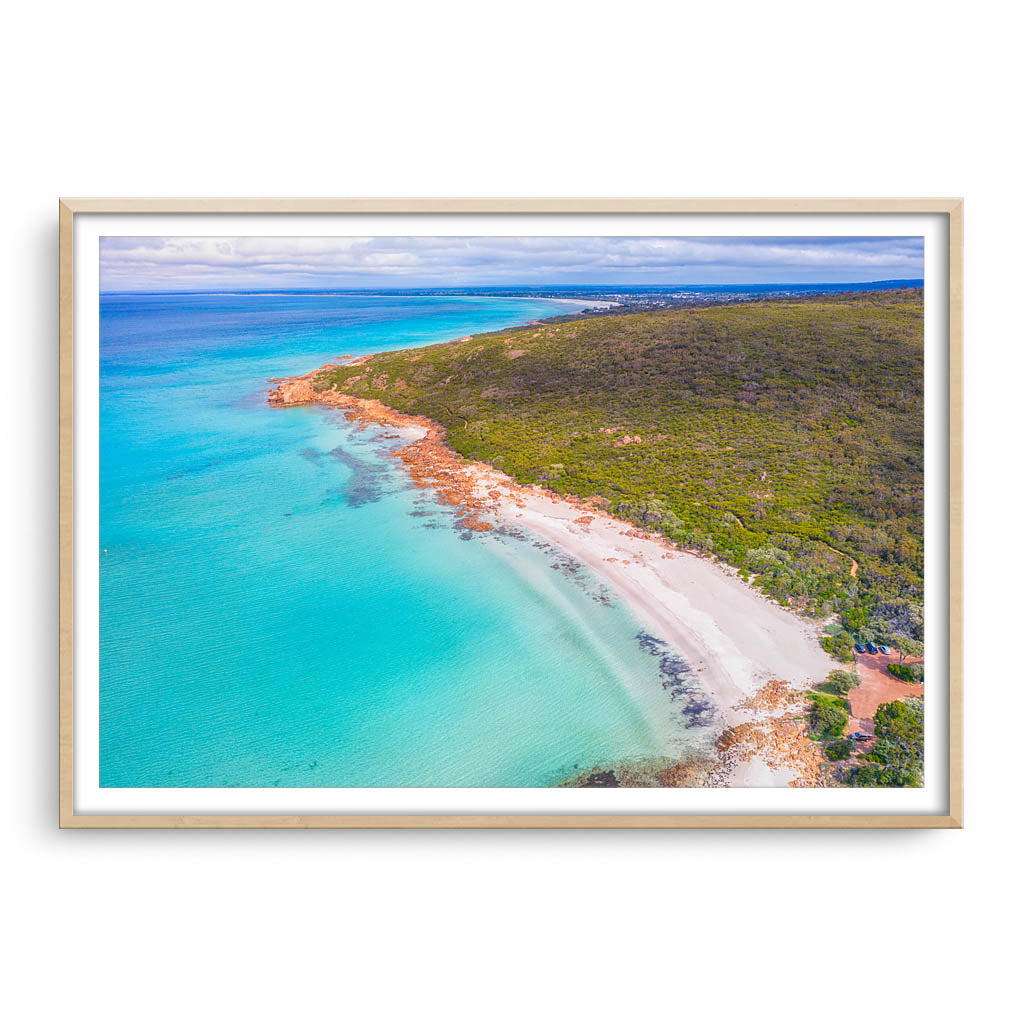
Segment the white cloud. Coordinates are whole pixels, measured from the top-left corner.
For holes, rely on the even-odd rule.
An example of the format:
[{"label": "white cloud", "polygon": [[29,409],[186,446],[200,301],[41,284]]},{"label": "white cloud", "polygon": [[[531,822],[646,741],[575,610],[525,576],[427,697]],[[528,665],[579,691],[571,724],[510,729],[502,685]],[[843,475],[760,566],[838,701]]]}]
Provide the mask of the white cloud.
[{"label": "white cloud", "polygon": [[756,283],[793,280],[849,281],[923,277],[923,244],[921,238],[850,238],[452,237],[106,237],[101,240],[101,279],[103,289],[150,289],[302,287],[431,287],[508,284]]}]

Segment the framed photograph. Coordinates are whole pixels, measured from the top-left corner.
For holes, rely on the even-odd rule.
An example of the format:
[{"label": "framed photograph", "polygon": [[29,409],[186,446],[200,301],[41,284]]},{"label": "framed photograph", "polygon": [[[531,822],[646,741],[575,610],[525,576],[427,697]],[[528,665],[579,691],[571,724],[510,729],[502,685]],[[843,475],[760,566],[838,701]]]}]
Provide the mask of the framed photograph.
[{"label": "framed photograph", "polygon": [[66,199],[60,203],[60,826],[76,828],[905,828],[962,826],[961,474],[962,202],[955,199]]}]

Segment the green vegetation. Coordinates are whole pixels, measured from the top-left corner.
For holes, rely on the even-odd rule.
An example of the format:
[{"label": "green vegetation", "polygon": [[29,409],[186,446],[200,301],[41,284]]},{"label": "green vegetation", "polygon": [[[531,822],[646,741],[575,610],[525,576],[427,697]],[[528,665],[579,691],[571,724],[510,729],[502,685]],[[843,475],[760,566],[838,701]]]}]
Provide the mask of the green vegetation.
[{"label": "green vegetation", "polygon": [[890,674],[904,682],[909,683],[913,683],[924,677],[920,665],[894,664],[889,664],[888,669]]},{"label": "green vegetation", "polygon": [[835,635],[824,635],[820,641],[822,648],[840,662],[851,663],[855,661],[854,640],[847,632],[843,631]]},{"label": "green vegetation", "polygon": [[812,691],[806,695],[811,705],[808,715],[808,720],[812,737],[819,740],[841,737],[848,720],[849,707],[845,699],[831,694],[818,691]]},{"label": "green vegetation", "polygon": [[906,657],[924,657],[924,644],[919,640],[906,635],[896,632],[889,634],[889,638],[882,641],[888,643],[896,650],[900,657],[900,665],[902,666]]},{"label": "green vegetation", "polygon": [[862,755],[862,762],[851,770],[848,780],[849,784],[861,787],[871,786],[892,787],[920,786],[922,782],[924,751],[924,707],[920,698],[881,704],[874,716],[875,731],[878,738],[870,753]]},{"label": "green vegetation", "polygon": [[853,747],[853,741],[849,739],[840,739],[827,744],[824,749],[826,757],[833,762],[846,760],[851,754]]},{"label": "green vegetation", "polygon": [[823,753],[831,761],[835,762],[848,760],[854,747],[853,741],[843,736],[849,719],[850,706],[846,698],[849,691],[860,685],[860,680],[856,672],[833,670],[824,681],[816,685],[807,696],[810,706],[807,716],[810,737],[823,744]]},{"label": "green vegetation", "polygon": [[820,692],[832,694],[844,697],[852,690],[860,685],[860,679],[856,672],[848,672],[840,670],[833,670],[828,676],[824,682],[818,684],[815,689]]},{"label": "green vegetation", "polygon": [[826,640],[837,657],[852,659],[852,638],[922,638],[923,506],[923,323],[921,291],[902,290],[848,296],[768,301],[601,317],[518,328],[427,348],[380,354],[358,367],[341,366],[321,374],[314,386],[377,399],[401,411],[429,416],[447,427],[449,443],[462,455],[498,466],[518,481],[592,500],[639,526],[659,531],[686,547],[722,557],[771,597],[813,615],[839,614],[843,632]]},{"label": "green vegetation", "polygon": [[905,657],[919,657],[924,654],[923,633],[923,607],[916,601],[901,599],[887,599],[877,602],[870,610],[865,606],[868,602],[856,605],[844,611],[843,620],[855,633],[858,640],[864,643],[873,642],[888,645],[900,655],[900,665]]}]

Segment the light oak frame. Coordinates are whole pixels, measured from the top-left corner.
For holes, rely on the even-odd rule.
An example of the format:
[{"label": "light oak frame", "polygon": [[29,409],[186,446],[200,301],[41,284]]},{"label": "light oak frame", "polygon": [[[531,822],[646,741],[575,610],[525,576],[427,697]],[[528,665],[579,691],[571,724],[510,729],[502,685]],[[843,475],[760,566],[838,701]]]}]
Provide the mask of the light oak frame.
[{"label": "light oak frame", "polygon": [[[689,199],[455,198],[255,199],[233,198],[68,198],[60,200],[60,303],[59,436],[60,440],[59,725],[59,823],[62,828],[305,828],[377,828],[664,829],[867,828],[963,828],[963,753],[962,526],[963,492],[962,459],[963,417],[963,201],[956,198],[777,198]],[[654,815],[648,814],[416,815],[145,815],[75,814],[73,792],[73,501],[74,217],[86,213],[334,214],[355,213],[491,213],[514,214],[560,213],[839,214],[938,214],[948,216],[949,265],[949,807],[944,815]]]}]

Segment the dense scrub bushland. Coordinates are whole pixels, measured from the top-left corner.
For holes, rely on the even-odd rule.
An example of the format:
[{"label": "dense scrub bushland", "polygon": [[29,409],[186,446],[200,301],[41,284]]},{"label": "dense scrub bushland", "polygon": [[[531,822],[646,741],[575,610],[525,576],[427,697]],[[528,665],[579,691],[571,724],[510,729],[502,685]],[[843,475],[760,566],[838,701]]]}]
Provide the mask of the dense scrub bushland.
[{"label": "dense scrub bushland", "polygon": [[340,367],[322,374],[315,385],[381,401],[403,411],[428,416],[447,427],[449,443],[464,456],[496,465],[520,482],[592,499],[622,518],[730,562],[771,597],[813,615],[840,613],[846,631],[861,638],[922,635],[923,511],[923,315],[921,290],[908,290],[670,310],[522,327],[426,348],[380,354],[358,367]]},{"label": "dense scrub bushland", "polygon": [[858,787],[912,787],[921,785],[924,762],[924,705],[921,699],[913,698],[905,701],[895,701],[879,706],[873,718],[877,740],[870,752],[859,757],[859,763],[851,769],[846,784]]}]

